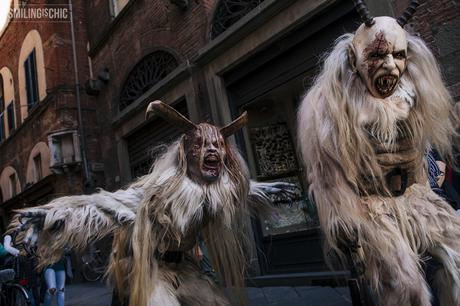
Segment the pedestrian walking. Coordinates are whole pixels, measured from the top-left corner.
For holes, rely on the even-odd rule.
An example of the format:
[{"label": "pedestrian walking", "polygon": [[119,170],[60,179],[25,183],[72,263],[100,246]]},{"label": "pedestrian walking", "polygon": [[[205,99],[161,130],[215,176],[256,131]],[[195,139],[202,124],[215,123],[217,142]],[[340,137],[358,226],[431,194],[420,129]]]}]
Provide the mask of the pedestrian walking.
[{"label": "pedestrian walking", "polygon": [[70,278],[73,277],[72,273],[70,260],[70,256],[68,254],[63,256],[60,260],[49,266],[45,268],[44,272],[44,276],[46,284],[46,291],[44,301],[44,306],[51,306],[52,301],[56,296],[57,306],[64,306],[65,295],[64,295],[66,275]]}]

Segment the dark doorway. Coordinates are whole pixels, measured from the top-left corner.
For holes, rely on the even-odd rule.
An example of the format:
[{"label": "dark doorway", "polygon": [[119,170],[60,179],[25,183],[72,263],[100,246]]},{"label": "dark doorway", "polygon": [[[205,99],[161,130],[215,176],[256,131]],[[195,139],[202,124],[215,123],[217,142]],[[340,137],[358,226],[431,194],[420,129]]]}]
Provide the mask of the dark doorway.
[{"label": "dark doorway", "polygon": [[360,23],[351,3],[343,1],[306,23],[252,57],[223,77],[227,88],[233,117],[245,111],[249,114],[248,128],[237,139],[248,159],[253,177],[260,181],[288,181],[297,185],[301,191],[293,203],[279,203],[277,210],[278,215],[273,218],[259,218],[252,221],[257,245],[261,275],[272,275],[286,273],[314,273],[327,270],[323,257],[321,237],[315,205],[307,197],[308,185],[304,178],[303,171],[297,155],[296,130],[296,111],[304,93],[310,86],[320,66],[322,54],[330,48],[336,38],[343,34],[354,30]]}]

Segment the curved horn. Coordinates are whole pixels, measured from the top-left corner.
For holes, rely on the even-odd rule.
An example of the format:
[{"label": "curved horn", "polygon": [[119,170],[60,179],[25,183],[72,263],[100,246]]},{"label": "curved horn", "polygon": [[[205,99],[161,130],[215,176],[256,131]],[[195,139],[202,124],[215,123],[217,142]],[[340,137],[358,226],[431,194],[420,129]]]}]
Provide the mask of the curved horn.
[{"label": "curved horn", "polygon": [[164,119],[170,123],[176,126],[185,132],[196,128],[196,125],[189,120],[173,108],[162,101],[157,100],[150,103],[148,106],[146,113],[146,119],[148,119],[152,114],[156,114]]},{"label": "curved horn", "polygon": [[221,134],[225,137],[229,137],[230,136],[239,130],[245,125],[247,124],[248,120],[248,118],[247,111],[246,111],[236,119],[229,124],[224,127],[223,126],[220,130]]},{"label": "curved horn", "polygon": [[398,19],[397,21],[400,25],[402,27],[411,19],[414,14],[416,10],[419,5],[419,2],[416,0],[412,0],[409,5],[403,13]]},{"label": "curved horn", "polygon": [[355,8],[360,16],[362,21],[364,22],[367,27],[370,27],[375,24],[375,20],[374,19],[370,14],[368,9],[365,3],[361,0],[353,0],[355,7]]}]

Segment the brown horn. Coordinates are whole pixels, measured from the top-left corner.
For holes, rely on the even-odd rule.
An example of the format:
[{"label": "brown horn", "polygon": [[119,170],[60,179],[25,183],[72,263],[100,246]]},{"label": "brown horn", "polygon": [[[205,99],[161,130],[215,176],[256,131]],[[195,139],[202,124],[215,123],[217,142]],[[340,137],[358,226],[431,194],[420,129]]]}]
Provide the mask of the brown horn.
[{"label": "brown horn", "polygon": [[398,19],[397,21],[400,25],[402,27],[407,24],[407,22],[411,19],[414,14],[416,10],[419,5],[419,2],[416,0],[412,0],[409,5],[403,13]]},{"label": "brown horn", "polygon": [[361,0],[353,0],[355,7],[355,8],[360,16],[362,21],[364,22],[367,27],[370,27],[374,25],[375,24],[375,20],[374,19],[370,14],[368,9],[365,3]]},{"label": "brown horn", "polygon": [[162,101],[157,100],[150,103],[148,106],[146,113],[146,119],[148,119],[152,114],[156,114],[164,119],[170,123],[176,126],[185,132],[196,128],[196,125],[189,120],[173,108]]},{"label": "brown horn", "polygon": [[228,137],[232,135],[239,130],[245,125],[247,124],[248,120],[248,118],[247,111],[246,111],[236,119],[229,124],[219,130],[224,137]]}]

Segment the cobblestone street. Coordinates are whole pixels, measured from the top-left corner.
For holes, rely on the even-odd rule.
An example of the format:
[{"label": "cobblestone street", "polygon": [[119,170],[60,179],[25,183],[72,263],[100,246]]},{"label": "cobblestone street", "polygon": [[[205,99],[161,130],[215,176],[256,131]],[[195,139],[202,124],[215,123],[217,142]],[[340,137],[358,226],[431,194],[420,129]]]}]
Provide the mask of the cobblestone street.
[{"label": "cobblestone street", "polygon": [[[348,288],[342,287],[333,288],[329,287],[274,287],[254,288],[252,287],[247,289],[249,297],[250,306],[341,306],[351,306]],[[96,283],[82,283],[69,285],[66,289],[66,306],[111,306],[111,293],[103,283],[98,282]],[[158,305],[162,306],[168,305]]]}]

